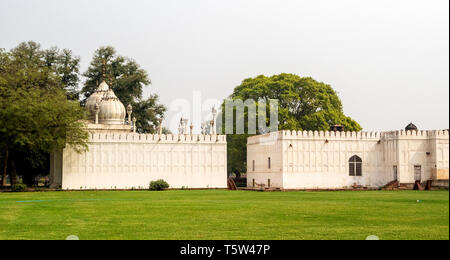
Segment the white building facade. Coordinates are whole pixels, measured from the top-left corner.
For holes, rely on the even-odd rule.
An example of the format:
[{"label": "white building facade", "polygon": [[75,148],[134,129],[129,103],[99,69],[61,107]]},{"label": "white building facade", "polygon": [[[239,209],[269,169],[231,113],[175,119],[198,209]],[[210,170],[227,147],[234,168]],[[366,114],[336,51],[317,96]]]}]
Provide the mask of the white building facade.
[{"label": "white building facade", "polygon": [[[181,135],[163,135],[160,127],[159,134],[137,134],[135,130],[136,119],[131,118],[132,109],[129,105],[126,110],[105,82],[102,82],[97,90],[87,101],[86,106],[91,115],[90,121],[85,124],[89,133],[89,148],[86,152],[78,153],[69,147],[51,154],[51,167],[50,177],[51,187],[71,190],[90,189],[147,189],[151,181],[162,179],[169,183],[170,188],[227,188],[227,144],[225,135],[206,134],[196,135],[192,134],[192,126],[190,133],[185,129]],[[124,121],[127,113],[128,120]]]},{"label": "white building facade", "polygon": [[247,147],[247,187],[267,187],[287,189],[343,189],[357,187],[377,188],[382,187],[393,181],[397,181],[401,184],[413,184],[417,181],[425,182],[431,180],[448,184],[449,174],[449,133],[447,129],[440,131],[399,131],[370,133],[366,132],[341,132],[281,131],[269,134],[249,137]]}]

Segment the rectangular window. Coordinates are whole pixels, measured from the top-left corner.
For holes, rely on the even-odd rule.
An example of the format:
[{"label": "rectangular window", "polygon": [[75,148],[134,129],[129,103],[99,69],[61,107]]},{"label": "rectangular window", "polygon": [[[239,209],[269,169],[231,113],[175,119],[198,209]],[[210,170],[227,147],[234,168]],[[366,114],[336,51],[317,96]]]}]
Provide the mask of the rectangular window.
[{"label": "rectangular window", "polygon": [[349,176],[355,176],[355,165],[354,163],[350,163],[349,166]]},{"label": "rectangular window", "polygon": [[362,176],[362,163],[356,163],[356,176]]},{"label": "rectangular window", "polygon": [[398,180],[398,167],[397,166],[393,166],[394,178],[395,181]]},{"label": "rectangular window", "polygon": [[421,181],[421,165],[415,165],[414,167],[415,181]]},{"label": "rectangular window", "polygon": [[255,160],[253,160],[252,163],[252,170],[254,173],[255,169]]},{"label": "rectangular window", "polygon": [[271,169],[271,157],[269,157],[268,160],[268,168]]}]

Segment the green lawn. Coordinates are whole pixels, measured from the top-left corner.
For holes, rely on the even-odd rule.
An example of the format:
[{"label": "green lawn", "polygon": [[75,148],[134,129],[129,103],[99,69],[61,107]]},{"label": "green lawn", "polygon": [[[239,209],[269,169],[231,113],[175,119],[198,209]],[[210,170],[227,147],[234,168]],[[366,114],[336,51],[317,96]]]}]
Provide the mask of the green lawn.
[{"label": "green lawn", "polygon": [[0,193],[0,239],[64,239],[70,235],[75,235],[82,239],[222,239],[230,240],[253,239],[258,240],[275,239],[364,239],[370,235],[375,235],[382,239],[449,239],[449,191],[372,191],[338,192],[261,192],[214,190],[204,191],[170,191],[160,192],[138,191],[104,191],[21,193]]}]

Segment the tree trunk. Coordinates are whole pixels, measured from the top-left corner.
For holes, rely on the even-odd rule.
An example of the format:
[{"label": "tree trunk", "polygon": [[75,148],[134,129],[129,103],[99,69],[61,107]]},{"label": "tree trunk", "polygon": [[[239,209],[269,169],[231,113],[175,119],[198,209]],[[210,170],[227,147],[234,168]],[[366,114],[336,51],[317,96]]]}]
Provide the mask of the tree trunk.
[{"label": "tree trunk", "polygon": [[6,186],[7,178],[6,180],[7,173],[7,169],[8,159],[9,153],[7,149],[6,150],[4,160],[4,165],[2,175],[2,181],[1,185],[4,186]]},{"label": "tree trunk", "polygon": [[15,163],[13,158],[11,158],[11,171],[10,178],[11,176],[10,180],[11,186],[16,184],[17,182],[17,173]]}]

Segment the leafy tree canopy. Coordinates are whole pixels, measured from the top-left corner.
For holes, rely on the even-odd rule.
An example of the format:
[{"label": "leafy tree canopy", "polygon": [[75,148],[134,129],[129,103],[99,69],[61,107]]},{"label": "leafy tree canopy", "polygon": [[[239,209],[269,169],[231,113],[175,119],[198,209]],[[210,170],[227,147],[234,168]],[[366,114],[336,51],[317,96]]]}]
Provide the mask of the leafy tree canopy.
[{"label": "leafy tree canopy", "polygon": [[79,82],[79,66],[80,58],[73,55],[71,51],[67,49],[61,50],[55,47],[45,50],[37,43],[32,41],[28,42],[23,42],[9,52],[2,51],[2,60],[0,66],[2,66],[2,77],[8,82],[8,86],[15,89],[22,88],[61,89],[66,91],[68,98],[74,100],[78,99],[77,89]]},{"label": "leafy tree canopy", "polygon": [[[0,149],[2,149],[2,156],[6,161],[3,166],[7,165],[8,157],[14,167],[14,160],[22,159],[24,153],[41,155],[64,147],[67,143],[79,151],[87,149],[88,134],[84,129],[80,120],[85,118],[85,112],[78,101],[71,101],[67,99],[73,97],[71,90],[76,88],[77,82],[78,59],[73,57],[70,51],[66,50],[61,52],[54,48],[47,50],[42,50],[39,44],[32,42],[20,43],[20,45],[8,52],[0,49]],[[39,158],[43,156],[35,156]]]},{"label": "leafy tree canopy", "polygon": [[86,79],[82,92],[84,96],[82,103],[85,103],[86,99],[94,92],[101,81],[105,80],[113,90],[119,99],[123,102],[126,107],[130,103],[133,107],[133,113],[137,120],[137,128],[138,132],[154,133],[158,124],[158,119],[162,117],[166,109],[163,105],[159,104],[157,95],[152,95],[147,98],[143,98],[143,88],[151,83],[146,71],[139,66],[135,61],[129,58],[118,55],[113,47],[108,46],[99,48],[95,53],[93,58],[87,71],[83,74]]},{"label": "leafy tree canopy", "polygon": [[338,124],[343,125],[347,131],[360,131],[362,128],[358,123],[343,113],[343,106],[336,92],[332,89],[330,85],[317,81],[309,77],[302,77],[292,74],[283,74],[267,77],[262,75],[255,78],[245,79],[242,84],[236,87],[230,98],[234,100],[239,99],[243,100],[252,99],[256,101],[260,100],[268,102],[271,98],[279,101],[279,130],[329,130],[330,126]]},{"label": "leafy tree canopy", "polygon": [[[284,73],[269,77],[262,75],[252,78],[245,79],[241,84],[235,88],[233,93],[230,97],[231,100],[240,100],[244,101],[250,99],[257,101],[262,101],[268,104],[270,99],[275,99],[279,101],[278,114],[278,130],[319,130],[328,131],[332,125],[340,125],[344,126],[346,131],[361,131],[362,129],[358,123],[344,114],[342,104],[336,92],[330,85],[317,81],[310,77],[301,77],[297,75]],[[235,135],[227,135],[228,145],[228,168],[230,172],[239,173],[246,171],[246,142],[248,135]],[[267,113],[266,123],[270,123],[269,113]],[[247,110],[245,110],[245,119],[248,119]],[[221,109],[225,112],[224,104]]]}]

